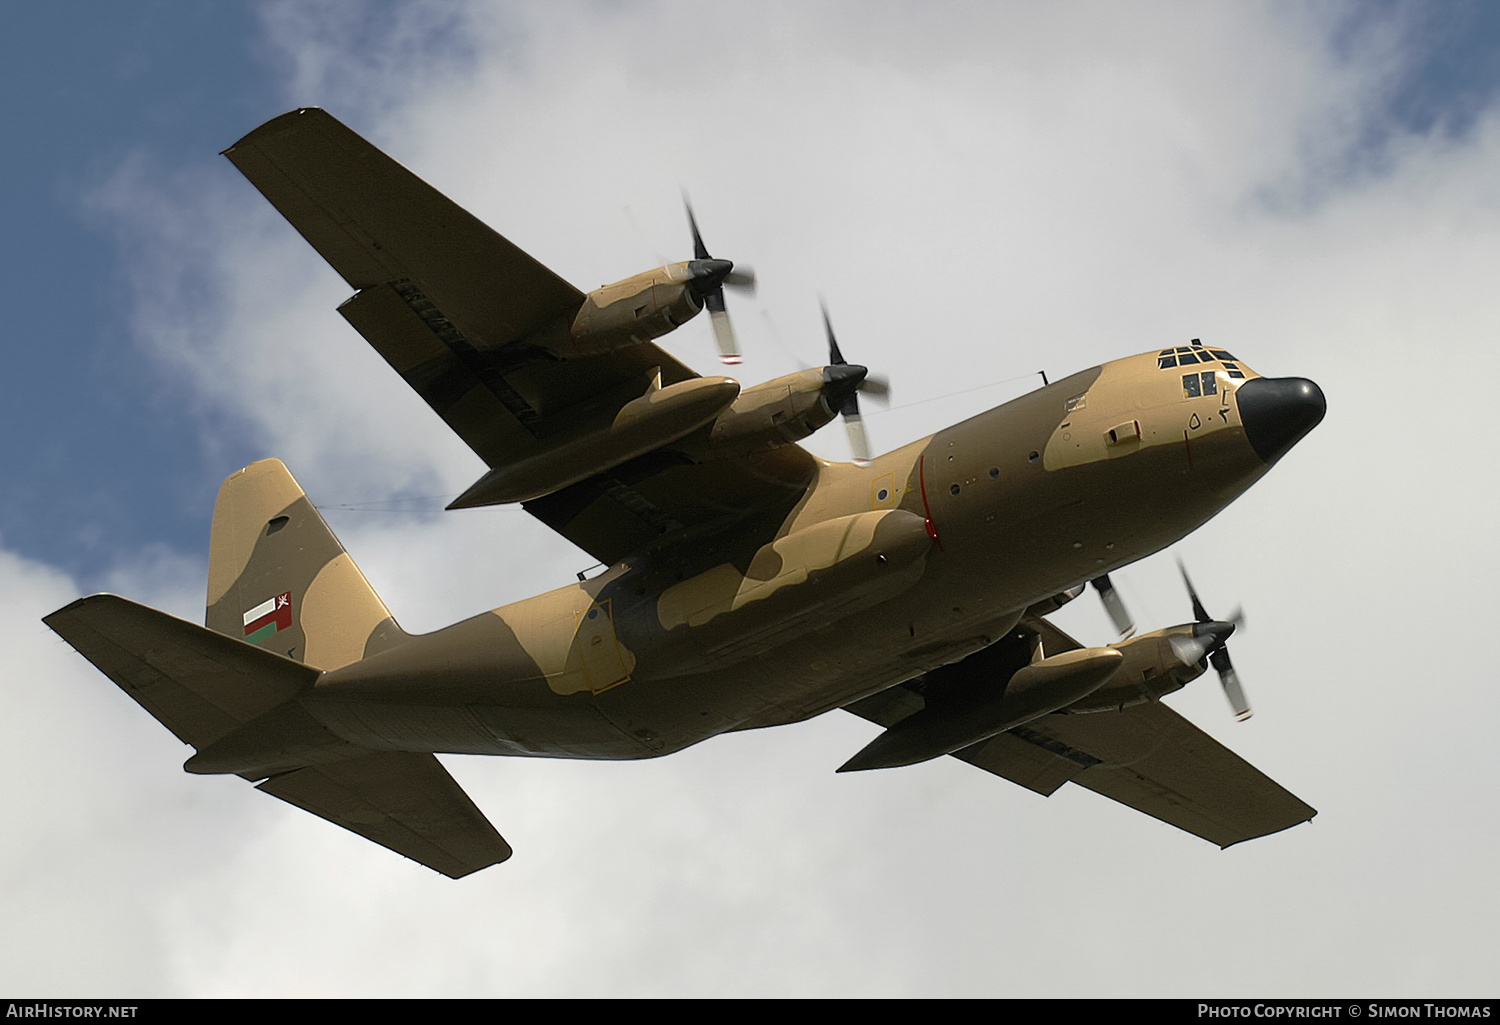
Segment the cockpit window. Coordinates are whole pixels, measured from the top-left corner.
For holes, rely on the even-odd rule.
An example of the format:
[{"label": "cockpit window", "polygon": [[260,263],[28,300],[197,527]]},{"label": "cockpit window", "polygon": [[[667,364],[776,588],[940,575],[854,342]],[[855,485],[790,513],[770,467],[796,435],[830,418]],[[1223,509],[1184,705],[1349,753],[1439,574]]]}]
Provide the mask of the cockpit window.
[{"label": "cockpit window", "polygon": [[1182,380],[1185,396],[1189,398],[1217,394],[1217,385],[1216,374],[1213,370],[1198,373],[1183,375]]},{"label": "cockpit window", "polygon": [[[1161,349],[1158,356],[1158,369],[1168,369],[1180,366],[1221,362],[1229,378],[1241,380],[1246,376],[1236,364],[1236,359],[1228,350],[1216,349],[1208,349],[1200,345],[1192,345]],[[1213,395],[1213,390],[1205,392]]]}]

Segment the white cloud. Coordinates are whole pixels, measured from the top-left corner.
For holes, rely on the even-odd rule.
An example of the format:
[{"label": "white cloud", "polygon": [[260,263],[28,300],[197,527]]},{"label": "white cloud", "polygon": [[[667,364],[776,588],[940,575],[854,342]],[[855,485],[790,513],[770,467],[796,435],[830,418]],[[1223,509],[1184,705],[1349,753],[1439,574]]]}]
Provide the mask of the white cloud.
[{"label": "white cloud", "polygon": [[[1351,176],[1347,160],[1401,51],[1375,36],[1351,59],[1330,54],[1327,28],[1294,8],[1235,5],[404,6],[394,29],[347,24],[346,5],[270,7],[267,33],[293,69],[294,103],[321,102],[582,288],[686,252],[677,186],[689,187],[710,246],[761,271],[760,301],[736,308],[753,378],[792,368],[755,315],[763,307],[810,361],[821,346],[813,295],[826,292],[847,354],[892,376],[901,403],[1045,368],[1054,374],[1199,335],[1228,346],[1265,373],[1312,376],[1329,395],[1329,418],[1251,493],[1181,546],[1211,609],[1244,603],[1250,622],[1232,646],[1258,717],[1235,729],[1211,678],[1187,688],[1176,707],[1322,810],[1312,825],[1223,852],[1071,787],[1048,801],[954,763],[836,778],[831,771],[872,734],[848,715],[714,742],[656,763],[617,765],[454,759],[454,772],[518,850],[512,862],[455,885],[227,781],[176,776],[181,747],[134,708],[98,714],[71,695],[110,689],[57,642],[29,633],[22,663],[62,704],[24,738],[30,766],[66,761],[51,789],[16,798],[39,832],[10,863],[39,880],[22,910],[46,940],[17,954],[47,989],[197,994],[709,994],[1266,995],[1474,993],[1491,980],[1483,953],[1498,908],[1482,853],[1492,847],[1494,692],[1479,651],[1492,613],[1494,479],[1480,390],[1495,368],[1497,119],[1458,141],[1396,137],[1385,165]],[[290,464],[406,625],[422,629],[568,581],[582,559],[517,511],[412,516],[345,509],[392,493],[457,493],[481,468],[333,312],[344,286],[225,166],[221,179],[159,185],[128,171],[108,199],[135,254],[141,342],[212,407],[230,411]],[[1030,386],[1019,382],[870,418],[876,444],[890,448]],[[1144,627],[1189,618],[1171,561],[1159,557],[1116,577]],[[53,903],[89,922],[93,957],[137,937],[128,959],[66,965]],[[72,597],[66,580],[15,560],[5,594]],[[708,327],[696,321],[669,345],[694,366],[711,367]],[[1101,613],[1081,601],[1063,624],[1098,641],[1109,635]],[[828,431],[812,447],[840,458],[843,441]],[[417,29],[436,8],[442,33]]]}]

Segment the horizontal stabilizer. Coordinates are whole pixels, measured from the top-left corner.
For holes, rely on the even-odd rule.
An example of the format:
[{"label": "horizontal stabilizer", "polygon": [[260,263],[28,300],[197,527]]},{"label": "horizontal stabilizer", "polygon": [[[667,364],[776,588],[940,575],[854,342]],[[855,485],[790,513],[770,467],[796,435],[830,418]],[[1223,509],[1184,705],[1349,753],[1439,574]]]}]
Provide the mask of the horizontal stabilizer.
[{"label": "horizontal stabilizer", "polygon": [[242,725],[293,698],[318,679],[319,670],[112,594],[98,594],[80,599],[44,618],[44,622],[184,742],[202,749]]},{"label": "horizontal stabilizer", "polygon": [[300,769],[266,779],[258,788],[452,878],[458,878],[510,858],[511,848],[432,754],[381,752],[351,760]]}]

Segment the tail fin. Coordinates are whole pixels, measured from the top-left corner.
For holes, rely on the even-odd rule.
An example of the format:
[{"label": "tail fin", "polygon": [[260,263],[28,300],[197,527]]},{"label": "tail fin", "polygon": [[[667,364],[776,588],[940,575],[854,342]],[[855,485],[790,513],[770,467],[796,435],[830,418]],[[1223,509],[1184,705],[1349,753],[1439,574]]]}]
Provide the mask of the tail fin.
[{"label": "tail fin", "polygon": [[253,463],[226,479],[219,492],[212,525],[206,620],[208,628],[324,670],[335,669],[402,642],[407,636],[283,464],[275,458]]}]

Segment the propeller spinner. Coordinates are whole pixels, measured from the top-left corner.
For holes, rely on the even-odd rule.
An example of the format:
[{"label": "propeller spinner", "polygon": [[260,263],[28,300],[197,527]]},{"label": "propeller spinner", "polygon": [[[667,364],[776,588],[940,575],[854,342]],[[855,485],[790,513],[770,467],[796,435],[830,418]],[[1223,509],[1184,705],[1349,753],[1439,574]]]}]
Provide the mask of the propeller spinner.
[{"label": "propeller spinner", "polygon": [[689,287],[709,313],[721,361],[727,364],[739,364],[742,359],[725,306],[724,289],[725,285],[754,294],[755,279],[754,270],[745,265],[737,269],[732,261],[714,258],[709,254],[696,222],[691,205],[684,193],[684,202],[694,242],[694,259],[688,264],[692,277]]},{"label": "propeller spinner", "polygon": [[888,400],[890,385],[884,378],[871,376],[867,367],[847,362],[838,346],[825,305],[819,300],[829,347],[829,364],[824,367],[824,392],[830,405],[844,420],[855,464],[867,467],[872,461],[872,451],[859,409],[858,393],[862,391],[880,401]]},{"label": "propeller spinner", "polygon": [[1227,652],[1227,639],[1244,620],[1241,610],[1236,608],[1228,621],[1216,621],[1209,615],[1198,596],[1182,562],[1178,558],[1178,566],[1191,600],[1196,623],[1194,630],[1194,643],[1200,646],[1218,675],[1223,689],[1237,720],[1243,721],[1251,717],[1252,711]]}]

